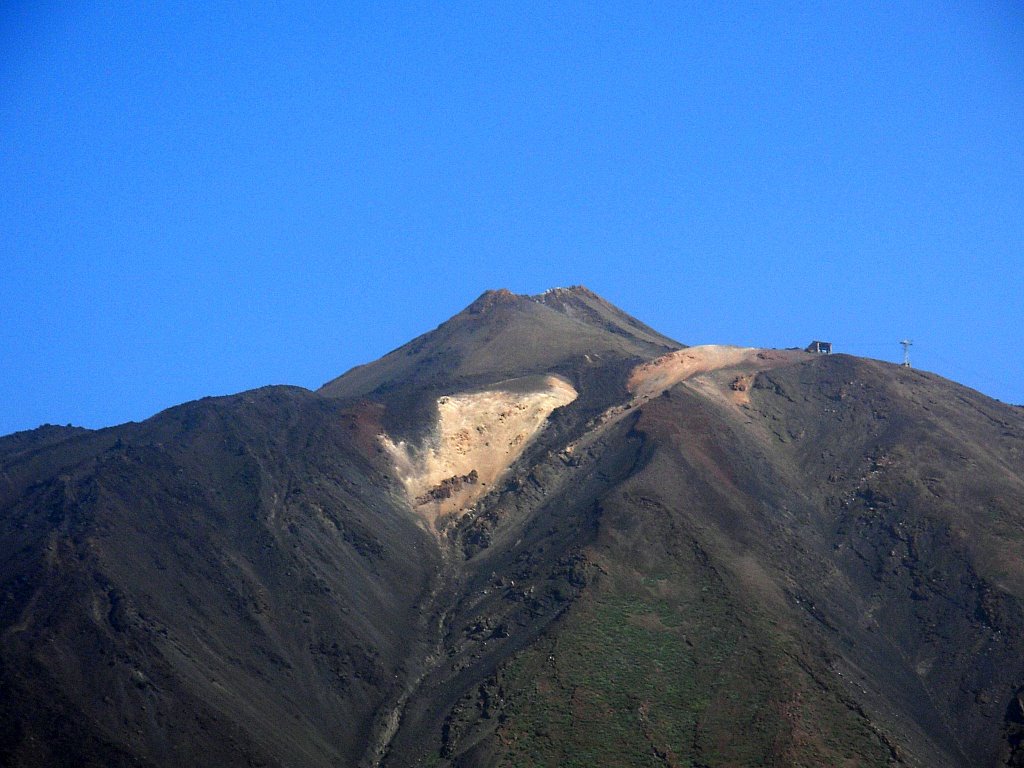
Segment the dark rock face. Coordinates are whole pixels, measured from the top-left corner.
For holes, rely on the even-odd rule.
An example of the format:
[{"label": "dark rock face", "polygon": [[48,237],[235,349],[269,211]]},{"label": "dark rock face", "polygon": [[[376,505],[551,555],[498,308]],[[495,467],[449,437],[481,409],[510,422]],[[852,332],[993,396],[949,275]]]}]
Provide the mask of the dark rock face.
[{"label": "dark rock face", "polygon": [[419,503],[449,499],[466,485],[476,485],[479,478],[477,470],[473,469],[467,474],[463,475],[453,476],[444,480],[438,485],[416,500]]},{"label": "dark rock face", "polygon": [[[847,356],[792,355],[706,367],[649,398],[635,398],[626,385],[638,365],[680,347],[578,286],[531,297],[491,291],[436,330],[314,392],[280,386],[186,404],[144,422],[98,431],[50,427],[0,438],[0,764],[14,766],[811,765],[1024,766],[1024,412],[927,373]],[[579,399],[559,409],[503,479],[473,506],[428,527],[414,513],[376,435],[429,438],[435,398],[535,373],[555,373],[574,383]],[[471,472],[444,480],[428,494],[445,500],[479,479]]]}]

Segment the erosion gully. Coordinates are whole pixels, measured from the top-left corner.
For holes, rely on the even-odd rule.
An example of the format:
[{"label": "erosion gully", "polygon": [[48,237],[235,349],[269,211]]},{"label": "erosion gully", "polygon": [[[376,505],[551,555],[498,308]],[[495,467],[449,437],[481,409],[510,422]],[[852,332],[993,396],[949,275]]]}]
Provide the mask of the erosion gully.
[{"label": "erosion gully", "polygon": [[434,531],[440,555],[440,562],[421,604],[416,636],[424,641],[412,643],[407,682],[388,706],[383,707],[375,725],[374,734],[360,763],[361,768],[380,768],[387,760],[391,746],[401,726],[408,704],[421,687],[426,677],[438,668],[446,657],[445,644],[451,615],[458,603],[456,596],[460,595],[467,576],[456,539],[448,535],[449,530]]}]

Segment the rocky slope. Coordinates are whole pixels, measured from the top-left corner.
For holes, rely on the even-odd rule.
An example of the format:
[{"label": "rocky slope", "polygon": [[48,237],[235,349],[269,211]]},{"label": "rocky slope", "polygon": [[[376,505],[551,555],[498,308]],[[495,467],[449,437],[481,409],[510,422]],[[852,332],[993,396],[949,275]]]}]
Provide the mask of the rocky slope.
[{"label": "rocky slope", "polygon": [[0,764],[11,765],[497,766],[502,765],[833,765],[1024,766],[1024,413],[934,375],[849,356],[726,347],[681,347],[584,289],[573,287],[531,297],[492,291],[431,333],[314,391],[277,387],[187,404],[134,424],[96,431],[49,427],[0,439]]}]

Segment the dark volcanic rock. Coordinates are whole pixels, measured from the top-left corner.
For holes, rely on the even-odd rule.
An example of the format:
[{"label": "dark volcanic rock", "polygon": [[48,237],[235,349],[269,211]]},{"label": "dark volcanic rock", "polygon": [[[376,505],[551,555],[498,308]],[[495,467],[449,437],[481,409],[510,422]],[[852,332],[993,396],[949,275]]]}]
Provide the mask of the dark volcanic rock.
[{"label": "dark volcanic rock", "polygon": [[478,475],[477,470],[473,469],[468,474],[457,476],[453,476],[444,480],[425,494],[416,499],[417,503],[425,503],[431,501],[437,501],[450,498],[454,495],[466,485],[476,485],[478,481]]}]

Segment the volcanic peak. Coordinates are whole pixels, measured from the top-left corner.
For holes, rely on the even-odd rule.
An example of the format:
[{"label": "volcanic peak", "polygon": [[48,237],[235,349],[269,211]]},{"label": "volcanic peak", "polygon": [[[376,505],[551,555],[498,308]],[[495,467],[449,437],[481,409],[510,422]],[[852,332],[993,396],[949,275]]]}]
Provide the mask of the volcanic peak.
[{"label": "volcanic peak", "polygon": [[514,305],[519,299],[526,298],[513,293],[509,289],[502,288],[500,289],[490,289],[485,291],[464,310],[464,313],[477,315],[485,313],[499,305]]},{"label": "volcanic peak", "polygon": [[486,386],[499,381],[537,374],[554,374],[572,377],[581,360],[601,365],[617,362],[649,360],[684,346],[636,320],[582,286],[554,289],[535,296],[514,294],[506,289],[484,291],[474,302],[430,332],[420,336],[373,363],[356,368],[323,386],[319,393],[332,397],[365,397],[409,387],[436,390],[435,396],[463,389]]},{"label": "volcanic peak", "polygon": [[554,287],[537,294],[517,294],[506,288],[490,289],[485,291],[462,312],[475,315],[483,314],[497,307],[504,306],[522,306],[528,302],[533,302],[556,308],[572,302],[598,301],[610,307],[613,306],[582,284],[566,287]]}]

